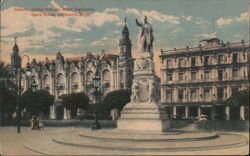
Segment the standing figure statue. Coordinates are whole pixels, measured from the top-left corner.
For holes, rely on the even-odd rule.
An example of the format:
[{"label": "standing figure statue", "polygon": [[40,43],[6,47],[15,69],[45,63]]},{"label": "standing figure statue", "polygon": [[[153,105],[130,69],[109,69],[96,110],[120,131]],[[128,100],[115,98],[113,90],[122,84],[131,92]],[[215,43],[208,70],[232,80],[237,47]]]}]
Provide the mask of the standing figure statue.
[{"label": "standing figure statue", "polygon": [[149,103],[152,103],[156,101],[156,93],[154,92],[156,92],[155,88],[155,84],[154,80],[150,79],[148,83],[150,83],[148,85],[149,99]]},{"label": "standing figure statue", "polygon": [[139,37],[138,44],[140,48],[142,53],[147,52],[153,52],[153,42],[154,40],[153,31],[152,27],[150,23],[148,23],[147,18],[147,16],[145,16],[144,19],[144,24],[143,24],[136,19],[136,22],[137,26],[141,27],[140,34],[139,32]]},{"label": "standing figure statue", "polygon": [[132,89],[131,99],[130,97],[131,101],[131,103],[137,103],[138,101],[138,94],[140,90],[139,83],[135,80],[133,80]]}]

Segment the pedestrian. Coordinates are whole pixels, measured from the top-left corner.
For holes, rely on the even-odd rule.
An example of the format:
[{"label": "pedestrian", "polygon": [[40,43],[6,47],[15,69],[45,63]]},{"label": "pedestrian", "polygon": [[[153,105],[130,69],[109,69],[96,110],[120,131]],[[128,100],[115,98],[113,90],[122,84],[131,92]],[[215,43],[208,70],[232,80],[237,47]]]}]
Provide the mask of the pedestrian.
[{"label": "pedestrian", "polygon": [[38,124],[39,122],[39,130],[44,130],[44,124],[42,119],[39,119]]},{"label": "pedestrian", "polygon": [[34,124],[35,120],[33,115],[30,121],[31,125],[30,130],[34,130]]}]

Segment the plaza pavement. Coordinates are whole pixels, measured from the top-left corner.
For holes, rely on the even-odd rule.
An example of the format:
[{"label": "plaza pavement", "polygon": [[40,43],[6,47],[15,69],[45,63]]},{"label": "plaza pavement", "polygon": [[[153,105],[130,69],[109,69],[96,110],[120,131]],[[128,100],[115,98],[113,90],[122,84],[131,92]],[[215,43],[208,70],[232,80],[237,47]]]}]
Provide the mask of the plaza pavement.
[{"label": "plaza pavement", "polygon": [[[76,127],[45,127],[45,131],[30,131],[28,127],[21,127],[21,134],[16,133],[16,127],[0,127],[0,154],[3,155],[42,155],[46,154],[51,155],[119,155],[123,154],[130,155],[135,155],[139,153],[105,150],[89,149],[85,149],[78,147],[67,146],[58,144],[51,141],[54,136],[62,135],[69,135],[80,132],[84,128]],[[145,154],[152,155],[150,154],[169,155],[223,155],[221,154],[228,155],[245,155],[249,153],[249,144],[241,147],[237,147],[230,149],[211,150],[199,151],[188,151],[168,152],[140,153]],[[249,132],[230,132],[230,133],[243,135],[249,139]],[[30,149],[40,149],[40,151],[33,151],[28,149],[24,147],[25,143],[27,145],[28,142],[29,147],[36,147]],[[44,147],[44,153],[38,153],[43,151]]]}]

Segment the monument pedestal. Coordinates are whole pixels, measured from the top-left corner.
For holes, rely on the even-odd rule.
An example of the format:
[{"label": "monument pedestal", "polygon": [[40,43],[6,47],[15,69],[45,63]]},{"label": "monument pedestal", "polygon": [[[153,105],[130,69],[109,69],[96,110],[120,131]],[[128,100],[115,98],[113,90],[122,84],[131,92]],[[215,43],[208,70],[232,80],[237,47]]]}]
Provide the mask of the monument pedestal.
[{"label": "monument pedestal", "polygon": [[117,120],[117,126],[119,130],[136,131],[147,131],[159,133],[169,131],[170,129],[170,120],[168,120],[167,114],[162,106],[158,103],[159,99],[159,79],[155,76],[154,65],[151,53],[141,53],[141,57],[136,59],[134,64],[135,66],[133,72],[134,77],[133,81],[132,88],[131,102],[126,105],[123,109],[121,113],[121,117]]},{"label": "monument pedestal", "polygon": [[162,108],[155,103],[149,103],[145,102],[147,103],[128,103],[125,107],[121,113],[121,117],[120,118],[117,122],[117,126],[119,130],[136,131],[141,131],[148,132],[146,131],[155,132],[159,132],[157,133],[165,132],[170,130],[170,122],[167,117],[167,115]]}]

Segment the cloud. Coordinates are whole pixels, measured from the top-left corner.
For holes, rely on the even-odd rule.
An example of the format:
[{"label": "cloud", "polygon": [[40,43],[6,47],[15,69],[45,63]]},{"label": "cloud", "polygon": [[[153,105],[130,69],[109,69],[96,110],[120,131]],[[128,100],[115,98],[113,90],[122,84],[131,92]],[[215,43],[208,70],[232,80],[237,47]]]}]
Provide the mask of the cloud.
[{"label": "cloud", "polygon": [[95,41],[91,42],[91,44],[89,45],[93,46],[97,46],[104,45],[104,43],[103,42],[98,40],[99,41]]},{"label": "cloud", "polygon": [[216,32],[212,33],[203,33],[195,35],[197,37],[207,38],[211,38],[216,36]]},{"label": "cloud", "polygon": [[249,13],[247,12],[243,12],[245,13],[241,13],[240,17],[236,17],[236,21],[239,22],[248,22],[249,20]]},{"label": "cloud", "polygon": [[244,12],[242,13],[241,13],[239,17],[232,18],[228,18],[222,17],[216,20],[216,24],[221,27],[228,25],[229,25],[236,22],[241,23],[247,23],[249,20],[249,14],[248,12]]},{"label": "cloud", "polygon": [[220,19],[216,20],[216,24],[220,26],[229,25],[234,22],[234,19],[230,18],[218,18]]},{"label": "cloud", "polygon": [[184,16],[184,15],[181,17],[188,21],[193,21],[191,20],[195,17],[189,16]]},{"label": "cloud", "polygon": [[207,21],[200,17],[196,17],[195,19],[195,23],[199,25],[201,25],[207,22]]},{"label": "cloud", "polygon": [[164,22],[174,24],[180,24],[180,17],[175,16],[171,15],[163,14],[157,11],[153,10],[149,11],[145,10],[138,11],[140,10],[133,8],[127,8],[126,11],[126,13],[132,14],[138,17],[139,17],[143,18],[141,17],[147,16],[151,21]]}]

